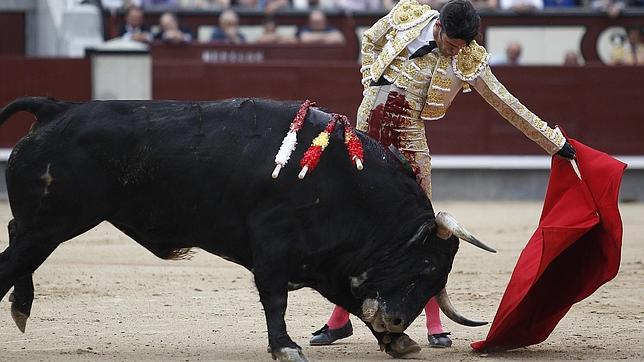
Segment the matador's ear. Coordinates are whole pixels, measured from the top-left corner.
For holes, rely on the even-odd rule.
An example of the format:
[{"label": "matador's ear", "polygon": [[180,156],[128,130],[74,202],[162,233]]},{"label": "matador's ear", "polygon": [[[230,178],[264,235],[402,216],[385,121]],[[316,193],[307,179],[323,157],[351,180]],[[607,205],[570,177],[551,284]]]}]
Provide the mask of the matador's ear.
[{"label": "matador's ear", "polygon": [[424,244],[428,239],[432,230],[433,225],[435,230],[435,223],[426,222],[421,224],[415,233],[406,244],[406,247],[417,244],[420,245]]}]

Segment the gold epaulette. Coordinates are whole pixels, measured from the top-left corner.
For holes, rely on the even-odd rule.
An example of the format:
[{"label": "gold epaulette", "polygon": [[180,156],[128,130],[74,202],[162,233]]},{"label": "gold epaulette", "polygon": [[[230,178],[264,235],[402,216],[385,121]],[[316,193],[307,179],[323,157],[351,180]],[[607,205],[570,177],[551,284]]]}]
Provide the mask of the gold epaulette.
[{"label": "gold epaulette", "polygon": [[488,63],[489,55],[484,47],[480,46],[473,40],[469,45],[461,49],[459,53],[452,57],[452,65],[455,75],[460,79],[467,82],[476,79],[483,71]]},{"label": "gold epaulette", "polygon": [[389,22],[393,28],[399,31],[405,30],[415,26],[423,22],[435,13],[434,12],[429,5],[421,5],[415,0],[402,0],[392,9],[389,15]]}]

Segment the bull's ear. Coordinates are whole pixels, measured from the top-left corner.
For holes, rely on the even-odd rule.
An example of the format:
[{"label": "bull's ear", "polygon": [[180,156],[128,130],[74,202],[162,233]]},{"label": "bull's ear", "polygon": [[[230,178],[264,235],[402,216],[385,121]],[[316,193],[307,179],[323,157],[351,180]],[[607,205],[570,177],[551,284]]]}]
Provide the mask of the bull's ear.
[{"label": "bull's ear", "polygon": [[433,218],[427,222],[427,224],[429,228],[429,234],[435,234],[437,230],[437,225],[435,219],[436,218]]},{"label": "bull's ear", "polygon": [[429,222],[426,222],[420,225],[416,232],[411,238],[406,245],[408,247],[416,244],[421,245],[425,243],[429,237],[430,234],[435,227],[435,223],[433,221]]}]

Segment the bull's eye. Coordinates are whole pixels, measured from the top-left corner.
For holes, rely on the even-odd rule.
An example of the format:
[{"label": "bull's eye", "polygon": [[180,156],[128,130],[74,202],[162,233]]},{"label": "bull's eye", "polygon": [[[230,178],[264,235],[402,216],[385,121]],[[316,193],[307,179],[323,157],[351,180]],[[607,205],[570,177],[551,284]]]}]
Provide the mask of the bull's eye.
[{"label": "bull's eye", "polygon": [[429,276],[434,274],[435,273],[437,269],[436,266],[432,265],[431,265],[428,267],[423,269],[423,270],[421,273],[421,275],[425,276]]}]

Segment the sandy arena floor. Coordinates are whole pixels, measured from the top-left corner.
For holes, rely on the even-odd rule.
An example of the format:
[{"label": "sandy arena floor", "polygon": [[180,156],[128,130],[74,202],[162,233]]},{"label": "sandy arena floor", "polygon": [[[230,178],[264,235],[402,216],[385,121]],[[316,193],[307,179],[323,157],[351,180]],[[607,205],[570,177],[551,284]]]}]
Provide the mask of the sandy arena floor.
[{"label": "sandy arena floor", "polygon": [[[92,360],[173,360],[182,361],[205,360],[271,360],[266,352],[267,338],[264,316],[250,273],[238,266],[201,251],[190,261],[173,262],[160,260],[108,224],[102,224],[93,230],[62,245],[35,274],[36,297],[26,333],[21,335],[11,319],[6,298],[0,305],[0,360],[19,360],[40,361],[63,360],[81,361]],[[443,317],[445,327],[453,332],[454,348],[441,350],[428,349],[422,315],[407,332],[424,346],[419,359],[449,361],[476,359],[493,360],[627,359],[644,360],[644,204],[622,204],[621,209],[625,229],[621,269],[617,277],[587,299],[574,306],[547,341],[539,345],[500,354],[484,356],[472,351],[468,343],[484,338],[490,326],[470,328],[457,325]],[[496,247],[499,252],[494,255],[485,253],[466,244],[462,246],[448,284],[452,301],[462,313],[472,318],[492,320],[504,289],[517,258],[536,225],[542,206],[537,203],[438,203],[436,209],[448,210],[486,242]],[[287,323],[291,337],[302,347],[310,360],[391,360],[388,356],[378,350],[375,340],[357,318],[352,317],[356,334],[340,343],[326,347],[308,347],[309,334],[324,324],[332,306],[314,290],[300,290],[290,294]],[[11,217],[8,204],[0,202],[0,246],[3,250],[9,242],[5,226]]]}]

